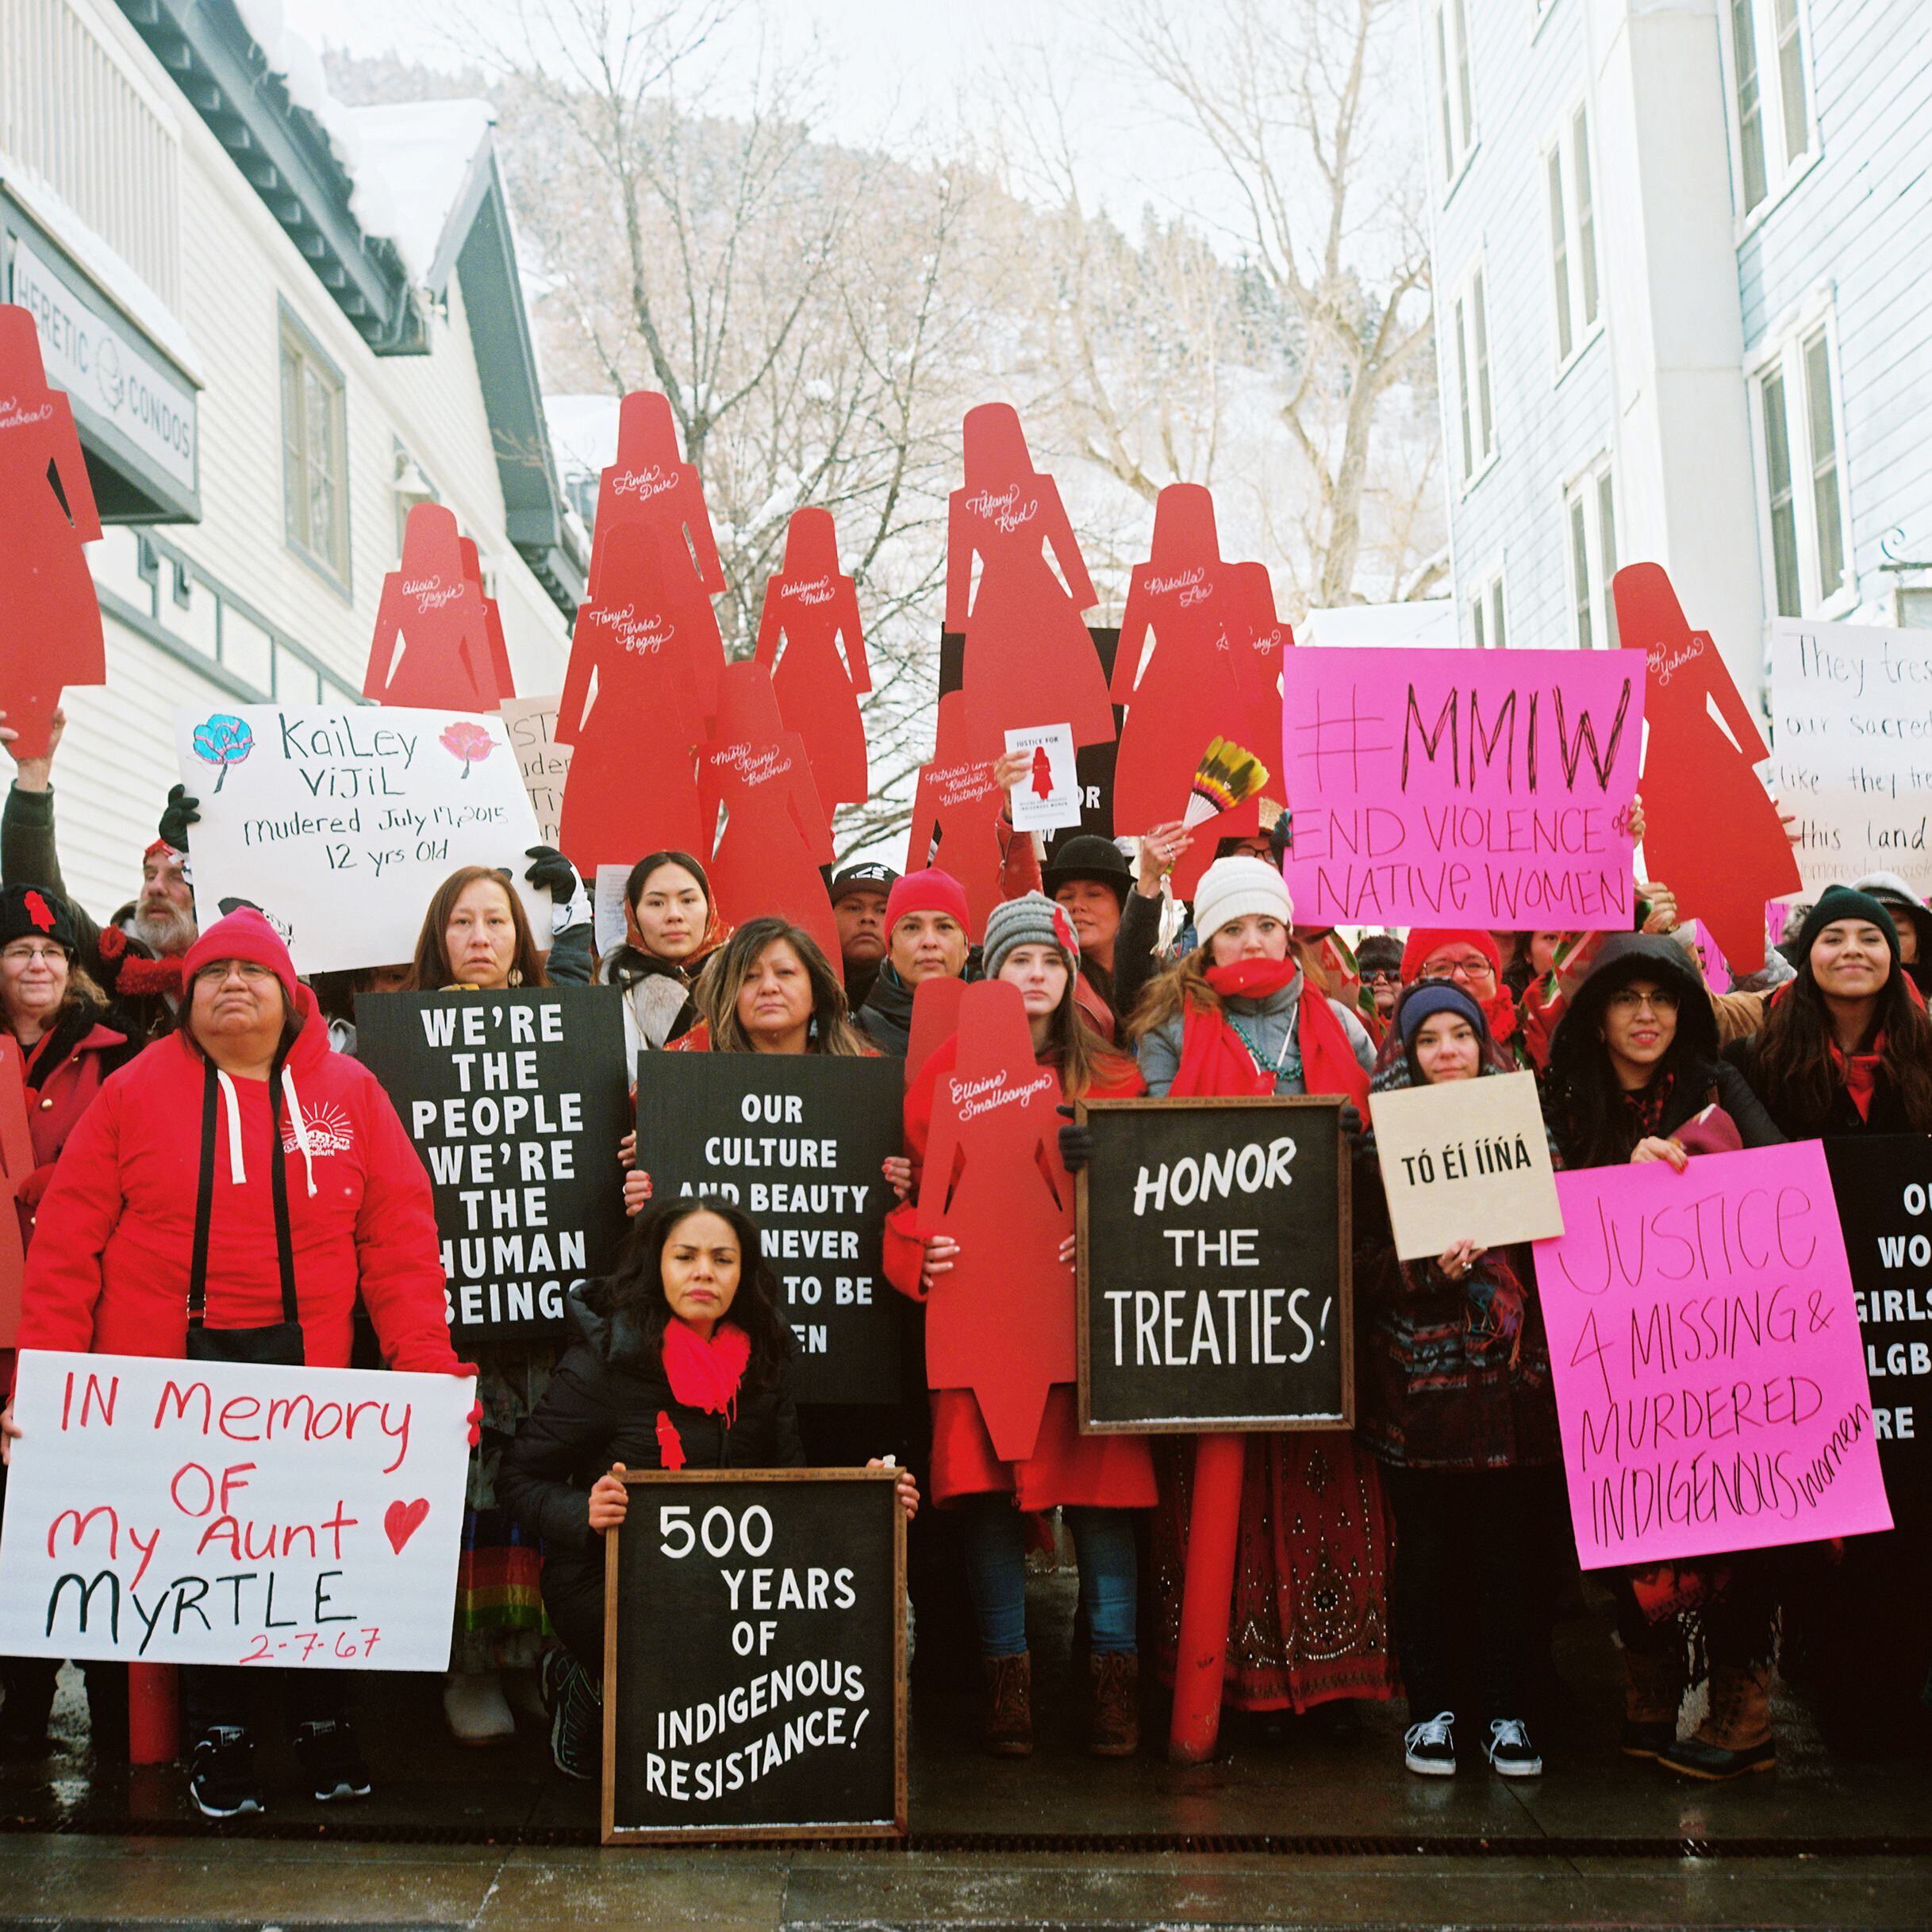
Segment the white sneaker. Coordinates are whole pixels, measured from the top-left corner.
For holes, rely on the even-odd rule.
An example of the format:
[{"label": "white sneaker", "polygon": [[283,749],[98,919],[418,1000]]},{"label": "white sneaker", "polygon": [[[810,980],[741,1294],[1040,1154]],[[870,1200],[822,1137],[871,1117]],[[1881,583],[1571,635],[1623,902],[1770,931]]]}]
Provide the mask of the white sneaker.
[{"label": "white sneaker", "polygon": [[453,1740],[463,1746],[486,1747],[515,1738],[515,1717],[505,1695],[499,1673],[494,1671],[475,1674],[450,1673],[446,1678],[443,1701],[446,1718]]},{"label": "white sneaker", "polygon": [[1432,1719],[1410,1726],[1404,1734],[1406,1767],[1412,1772],[1423,1776],[1454,1776],[1457,1768],[1453,1733],[1454,1712],[1444,1710]]},{"label": "white sneaker", "polygon": [[1531,1777],[1540,1776],[1543,1769],[1542,1758],[1531,1741],[1524,1723],[1519,1719],[1493,1719],[1489,1725],[1490,1736],[1485,1751],[1491,1766],[1498,1775],[1510,1777]]}]

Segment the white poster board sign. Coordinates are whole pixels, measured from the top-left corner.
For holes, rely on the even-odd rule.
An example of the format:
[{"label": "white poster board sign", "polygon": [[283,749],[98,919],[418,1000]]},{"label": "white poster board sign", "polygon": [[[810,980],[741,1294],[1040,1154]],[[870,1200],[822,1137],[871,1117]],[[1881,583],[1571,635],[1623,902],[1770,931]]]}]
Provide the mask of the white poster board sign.
[{"label": "white poster board sign", "polygon": [[1534,1075],[1524,1071],[1370,1095],[1375,1142],[1399,1259],[1435,1258],[1461,1239],[1488,1248],[1561,1235],[1564,1227]]},{"label": "white poster board sign", "polygon": [[551,696],[505,699],[499,707],[538,825],[540,843],[559,847],[562,801],[574,747],[556,743],[555,734],[561,698]]},{"label": "white poster board sign", "polygon": [[632,867],[607,863],[597,867],[593,889],[593,938],[600,959],[625,943],[628,936],[625,889]]},{"label": "white poster board sign", "polygon": [[13,1446],[0,1549],[0,1654],[112,1661],[440,1671],[448,1664],[474,1378],[30,1351],[21,1355],[13,1412],[21,1434]]},{"label": "white poster board sign", "polygon": [[1012,728],[1004,732],[1007,753],[1027,752],[1032,759],[1029,773],[1012,788],[1009,796],[1012,824],[1017,831],[1044,832],[1079,826],[1082,821],[1081,793],[1076,772],[1076,755],[1070,723],[1044,727]]},{"label": "white poster board sign", "polygon": [[1802,889],[1811,897],[1831,882],[1848,882],[1879,870],[1899,874],[1921,897],[1932,891],[1932,847],[1928,845],[1928,819],[1932,812],[1932,629],[1883,628],[1780,619],[1773,624],[1772,655],[1773,759],[1770,782],[1784,809],[1796,816]]},{"label": "white poster board sign", "polygon": [[505,723],[499,716],[386,707],[250,707],[176,710],[177,755],[185,789],[200,801],[190,854],[198,922],[205,930],[232,900],[259,906],[287,943],[298,974],[405,962],[413,956],[424,916],[437,886],[454,870],[473,863],[509,870],[541,950],[548,950],[552,923],[551,901],[524,882],[527,849],[542,842]]}]

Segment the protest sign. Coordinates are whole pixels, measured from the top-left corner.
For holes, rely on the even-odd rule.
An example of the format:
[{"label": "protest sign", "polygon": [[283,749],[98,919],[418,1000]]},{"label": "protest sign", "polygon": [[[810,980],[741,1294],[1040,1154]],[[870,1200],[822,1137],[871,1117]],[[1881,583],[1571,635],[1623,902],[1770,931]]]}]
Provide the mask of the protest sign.
[{"label": "protest sign", "polygon": [[526,849],[539,843],[536,824],[500,716],[396,709],[263,706],[211,712],[204,707],[177,709],[175,728],[182,783],[200,801],[192,855],[197,912],[204,928],[240,901],[259,907],[288,944],[298,974],[398,963],[413,958],[426,905],[451,871],[471,863],[508,869],[541,949],[547,950],[551,925],[550,899],[524,882]]},{"label": "protest sign", "polygon": [[1872,1392],[1874,1431],[1888,1473],[1909,1469],[1922,1482],[1932,1452],[1932,1140],[1918,1135],[1846,1136],[1823,1143],[1851,1272],[1854,1302]]},{"label": "protest sign", "polygon": [[505,699],[499,709],[537,823],[539,842],[560,849],[560,824],[563,794],[574,747],[558,743],[555,735],[561,700],[557,696]]},{"label": "protest sign", "polygon": [[905,1524],[895,1497],[896,1471],[789,1469],[632,1473],[625,1523],[607,1536],[602,1831],[604,1842],[901,1835],[908,1827]]},{"label": "protest sign", "polygon": [[1564,1231],[1534,1076],[1526,1072],[1370,1094],[1375,1143],[1399,1259],[1434,1258],[1461,1239],[1490,1247],[1558,1235]]},{"label": "protest sign", "polygon": [[637,1165],[651,1175],[655,1200],[701,1194],[732,1202],[752,1216],[778,1284],[779,1308],[797,1340],[793,1387],[800,1402],[884,1403],[898,1401],[899,1297],[885,1284],[880,1264],[885,1214],[895,1204],[880,1170],[885,1158],[902,1152],[903,1072],[898,1059],[749,1054],[646,1054],[636,1062]]},{"label": "protest sign", "polygon": [[1082,1429],[1090,1433],[1348,1428],[1354,1420],[1349,1166],[1339,1126],[1340,1100],[1326,1097],[1090,1100],[1075,1108],[1094,1134],[1093,1159],[1078,1177],[1079,1378]]},{"label": "protest sign", "polygon": [[609,1269],[626,1227],[617,1147],[629,1124],[621,995],[609,988],[558,987],[513,990],[363,994],[356,1003],[359,1058],[378,1076],[416,1145],[432,1184],[451,1322],[459,1347],[511,1335],[560,1331],[566,1292]]},{"label": "protest sign", "polygon": [[455,515],[440,503],[417,504],[407,514],[400,567],[384,578],[363,687],[363,697],[382,705],[492,712],[509,695],[507,656],[497,663],[501,626],[484,593],[474,544],[462,538]]},{"label": "protest sign", "polygon": [[0,1548],[0,1650],[8,1656],[442,1672],[447,1665],[474,1384],[473,1377],[29,1351],[21,1354],[13,1406],[21,1435],[13,1446]]},{"label": "protest sign", "polygon": [[1508,929],[1623,930],[1630,926],[1634,892],[1629,815],[1642,750],[1644,691],[1642,660],[1614,652],[1325,648],[1286,651],[1284,663],[1284,770],[1294,822],[1285,873],[1300,921]]},{"label": "protest sign", "polygon": [[1024,832],[1044,832],[1080,826],[1083,817],[1071,724],[1009,728],[1005,733],[1005,751],[1030,755],[1028,774],[1014,786],[1011,796],[1011,821],[1016,830]]},{"label": "protest sign", "polygon": [[628,941],[626,886],[632,868],[625,865],[599,865],[595,874],[593,894],[593,937],[600,958]]},{"label": "protest sign", "polygon": [[1536,1278],[1551,1350],[1574,1534],[1586,1570],[1795,1543],[1891,1527],[1845,1249],[1821,1145],[1809,1142],[1694,1157],[1682,1175],[1663,1162],[1623,1164],[1558,1174],[1565,1235],[1535,1244]]},{"label": "protest sign", "polygon": [[1896,873],[1921,897],[1932,891],[1932,844],[1927,841],[1932,795],[1932,631],[1785,620],[1774,621],[1772,640],[1773,787],[1796,821],[1798,863],[1803,892],[1814,896],[1830,882],[1849,882],[1876,870]]}]

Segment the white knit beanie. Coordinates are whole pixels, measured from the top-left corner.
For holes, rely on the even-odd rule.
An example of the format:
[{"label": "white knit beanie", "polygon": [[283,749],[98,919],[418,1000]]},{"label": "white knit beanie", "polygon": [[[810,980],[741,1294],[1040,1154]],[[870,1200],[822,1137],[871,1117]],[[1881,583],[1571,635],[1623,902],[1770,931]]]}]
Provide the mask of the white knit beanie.
[{"label": "white knit beanie", "polygon": [[1215,861],[1203,874],[1194,897],[1194,919],[1198,943],[1205,947],[1216,931],[1247,915],[1266,914],[1278,918],[1285,926],[1292,923],[1292,904],[1282,874],[1266,861],[1249,855],[1234,855]]}]

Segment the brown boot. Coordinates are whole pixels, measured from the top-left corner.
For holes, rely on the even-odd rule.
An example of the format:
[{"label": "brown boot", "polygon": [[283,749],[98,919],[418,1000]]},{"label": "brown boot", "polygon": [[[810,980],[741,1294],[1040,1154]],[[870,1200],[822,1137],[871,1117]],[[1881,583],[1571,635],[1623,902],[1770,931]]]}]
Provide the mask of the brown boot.
[{"label": "brown boot", "polygon": [[982,1741],[985,1750],[995,1755],[1018,1757],[1030,1756],[1033,1751],[1030,1654],[1024,1652],[982,1660],[988,1704]]},{"label": "brown boot", "polygon": [[1112,1653],[1090,1656],[1089,1661],[1093,1698],[1089,1750],[1090,1754],[1108,1757],[1127,1757],[1137,1753],[1139,1738],[1138,1707],[1138,1661],[1135,1656]]},{"label": "brown boot", "polygon": [[1775,1768],[1775,1748],[1771,1733],[1769,1705],[1769,1669],[1713,1665],[1711,1676],[1708,1715],[1690,1737],[1659,1752],[1657,1761],[1662,1767],[1683,1776],[1707,1781],[1720,1781]]},{"label": "brown boot", "polygon": [[1626,1756],[1653,1761],[1676,1742],[1677,1717],[1682,1696],[1681,1660],[1673,1653],[1642,1655],[1624,1646],[1622,1651],[1625,1675],[1625,1714],[1619,1746]]}]

